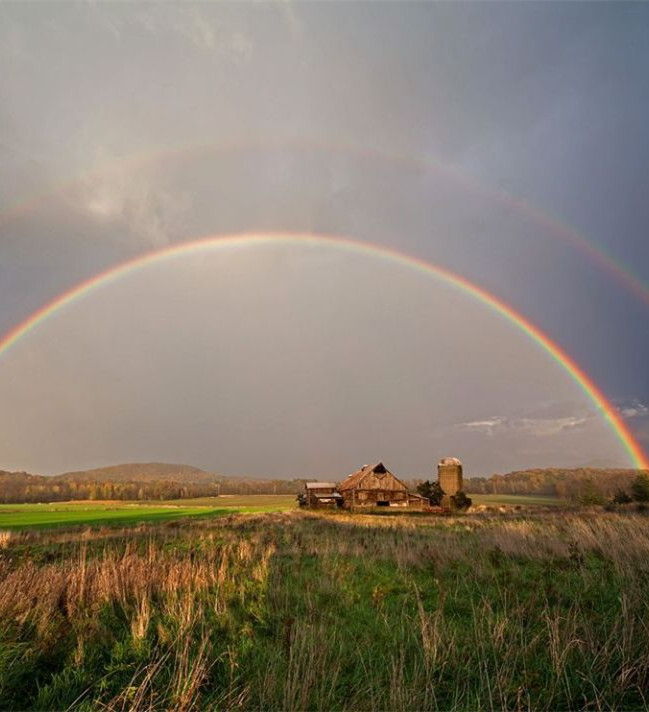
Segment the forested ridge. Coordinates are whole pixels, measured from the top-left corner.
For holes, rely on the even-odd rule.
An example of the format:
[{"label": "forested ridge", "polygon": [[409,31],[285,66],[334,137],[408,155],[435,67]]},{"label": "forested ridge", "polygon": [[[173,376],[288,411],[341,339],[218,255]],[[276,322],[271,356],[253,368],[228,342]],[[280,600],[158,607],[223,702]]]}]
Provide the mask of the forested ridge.
[{"label": "forested ridge", "polygon": [[[0,503],[47,502],[74,500],[165,500],[212,496],[219,494],[297,494],[303,491],[305,482],[317,479],[312,477],[290,479],[241,477],[227,477],[189,466],[160,463],[130,463],[91,470],[66,473],[54,476],[44,476],[21,472],[0,471]],[[637,470],[618,468],[539,468],[492,475],[488,477],[464,477],[464,490],[470,494],[554,495],[568,500],[581,501],[593,496],[610,499],[618,490],[628,490],[637,474]],[[411,478],[403,480],[414,491],[421,478]],[[334,478],[323,475],[320,479],[339,481],[344,477]]]},{"label": "forested ridge", "polygon": [[0,504],[29,503],[77,500],[167,500],[214,496],[220,494],[296,494],[303,491],[306,479],[266,479],[239,477],[225,477],[190,466],[162,463],[130,463],[89,470],[70,472],[52,476],[44,476],[21,472],[0,471]]},{"label": "forested ridge", "polygon": [[605,498],[612,497],[618,489],[627,490],[637,475],[639,470],[620,468],[595,468],[585,467],[572,469],[554,468],[543,468],[514,471],[504,474],[495,474],[489,477],[464,478],[465,489],[468,493],[481,494],[553,495],[570,500],[579,500],[592,493]]},{"label": "forested ridge", "polygon": [[52,502],[74,500],[161,500],[213,496],[219,494],[220,485],[215,481],[209,482],[189,482],[165,480],[155,481],[128,481],[84,480],[80,478],[67,479],[60,476],[53,477],[34,475],[22,472],[12,472],[0,471],[0,503],[23,503]]}]

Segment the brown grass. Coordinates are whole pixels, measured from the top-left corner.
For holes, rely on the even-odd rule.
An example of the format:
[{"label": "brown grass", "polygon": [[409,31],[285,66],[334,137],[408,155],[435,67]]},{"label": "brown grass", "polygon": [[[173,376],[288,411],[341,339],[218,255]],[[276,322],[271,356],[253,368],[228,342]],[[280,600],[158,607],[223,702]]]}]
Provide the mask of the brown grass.
[{"label": "brown grass", "polygon": [[[611,513],[564,513],[517,517],[398,518],[292,512],[110,531],[33,532],[0,536],[0,708],[11,709],[22,700],[29,707],[52,709],[63,707],[112,710],[193,709],[197,707],[309,709],[498,709],[609,708],[645,705],[644,690],[649,682],[649,518]],[[22,671],[38,679],[39,688],[26,689]]]}]

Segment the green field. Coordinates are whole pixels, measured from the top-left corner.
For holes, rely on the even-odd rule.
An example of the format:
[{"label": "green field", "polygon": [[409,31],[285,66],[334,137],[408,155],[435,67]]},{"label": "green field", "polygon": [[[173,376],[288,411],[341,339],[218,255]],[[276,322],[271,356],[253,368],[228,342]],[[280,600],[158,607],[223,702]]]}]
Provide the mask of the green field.
[{"label": "green field", "polygon": [[[95,526],[104,525],[119,526],[149,522],[161,522],[190,517],[217,517],[240,513],[254,513],[284,511],[297,508],[295,495],[223,495],[218,497],[172,500],[161,502],[144,501],[136,502],[112,501],[108,502],[92,501],[64,502],[48,504],[20,504],[0,505],[0,530],[14,530],[78,525]],[[536,496],[502,495],[471,495],[475,504],[502,505],[530,505],[553,506],[563,504],[559,498]]]},{"label": "green field", "polygon": [[291,495],[247,495],[245,496],[227,496],[159,502],[65,502],[50,504],[22,504],[0,505],[0,529],[11,530],[77,525],[118,525],[137,524],[143,522],[160,522],[188,517],[209,517],[230,515],[234,513],[252,513],[282,511],[296,507],[295,497]]},{"label": "green field", "polygon": [[640,514],[530,510],[517,516],[395,517],[293,511],[183,519],[173,525],[152,523],[108,530],[30,530],[0,532],[0,710],[152,711],[157,710],[293,710],[368,712],[535,710],[646,710],[649,681],[649,517]]},{"label": "green field", "polygon": [[553,506],[565,505],[566,501],[554,496],[532,495],[487,494],[471,494],[470,496],[474,504],[496,505]]}]

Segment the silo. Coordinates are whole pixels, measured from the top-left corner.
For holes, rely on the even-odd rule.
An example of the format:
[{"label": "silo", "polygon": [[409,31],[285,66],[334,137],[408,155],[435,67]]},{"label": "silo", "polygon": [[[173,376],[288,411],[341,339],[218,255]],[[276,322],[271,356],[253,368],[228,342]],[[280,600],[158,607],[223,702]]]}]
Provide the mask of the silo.
[{"label": "silo", "polygon": [[441,488],[444,492],[444,496],[442,500],[442,507],[451,508],[452,503],[450,498],[463,489],[463,476],[462,463],[458,458],[452,457],[444,457],[439,461],[438,468],[438,481]]}]

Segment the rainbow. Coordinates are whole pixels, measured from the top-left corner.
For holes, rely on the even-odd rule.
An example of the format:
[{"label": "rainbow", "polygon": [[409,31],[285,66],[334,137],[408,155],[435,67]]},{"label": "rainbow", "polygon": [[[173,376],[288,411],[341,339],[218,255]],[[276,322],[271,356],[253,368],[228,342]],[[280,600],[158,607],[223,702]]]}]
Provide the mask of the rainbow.
[{"label": "rainbow", "polygon": [[0,216],[0,224],[6,224],[27,214],[44,200],[68,189],[115,165],[140,167],[160,161],[181,157],[201,156],[208,152],[230,153],[260,150],[318,151],[378,159],[413,170],[423,170],[440,174],[466,190],[498,202],[504,206],[526,217],[535,224],[562,240],[583,255],[643,304],[649,308],[649,288],[633,271],[593,244],[571,226],[545,211],[541,210],[523,198],[499,188],[495,189],[486,185],[454,166],[440,161],[394,154],[384,150],[343,144],[310,142],[283,144],[248,141],[223,145],[209,143],[167,147],[117,159],[79,176],[69,179],[7,209]]},{"label": "rainbow", "polygon": [[563,367],[581,389],[592,401],[611,427],[627,452],[635,467],[649,470],[649,460],[617,410],[594,382],[567,353],[540,329],[512,307],[484,289],[449,270],[386,247],[373,245],[350,239],[332,236],[285,233],[266,233],[228,236],[211,236],[175,245],[136,257],[102,272],[64,292],[36,311],[0,338],[0,357],[49,317],[95,289],[108,285],[144,267],[167,261],[181,255],[187,255],[229,247],[256,246],[275,244],[323,245],[372,256],[437,278],[488,306],[526,334]]}]

